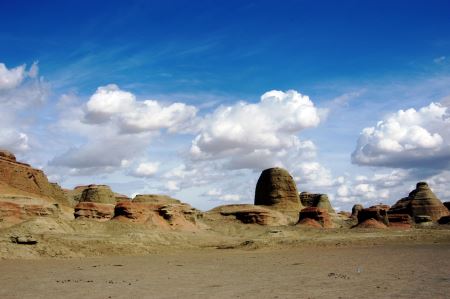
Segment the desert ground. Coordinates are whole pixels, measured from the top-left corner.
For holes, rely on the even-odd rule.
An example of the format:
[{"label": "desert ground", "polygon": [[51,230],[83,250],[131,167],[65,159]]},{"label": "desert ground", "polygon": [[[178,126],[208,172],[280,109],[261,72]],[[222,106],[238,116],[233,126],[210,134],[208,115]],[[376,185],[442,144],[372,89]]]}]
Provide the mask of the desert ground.
[{"label": "desert ground", "polygon": [[0,247],[2,251],[0,263],[0,298],[279,298],[447,298],[450,287],[450,229],[443,227],[424,228],[407,230],[343,229],[332,229],[324,230],[293,227],[270,227],[239,224],[213,227],[205,232],[182,232],[149,230],[144,226],[134,225],[135,230],[132,234],[124,223],[95,223],[91,221],[59,222],[40,224],[46,231],[34,235],[37,245],[12,244],[7,237],[21,229],[24,234],[26,228],[38,231],[39,221],[35,220],[1,232]]}]

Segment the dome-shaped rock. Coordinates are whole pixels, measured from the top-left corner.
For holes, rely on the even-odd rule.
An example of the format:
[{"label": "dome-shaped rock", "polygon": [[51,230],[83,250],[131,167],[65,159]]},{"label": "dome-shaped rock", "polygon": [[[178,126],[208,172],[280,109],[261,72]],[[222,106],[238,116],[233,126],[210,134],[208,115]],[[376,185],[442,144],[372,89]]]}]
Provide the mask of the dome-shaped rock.
[{"label": "dome-shaped rock", "polygon": [[261,174],[256,185],[255,196],[255,205],[261,205],[270,206],[281,211],[295,211],[299,212],[303,207],[300,202],[295,182],[289,172],[284,169],[276,167],[264,170]]},{"label": "dome-shaped rock", "polygon": [[117,200],[114,194],[110,188],[109,186],[103,185],[89,185],[83,191],[81,195],[80,202],[90,202],[108,204],[115,204]]},{"label": "dome-shaped rock", "polygon": [[414,218],[419,215],[430,216],[433,221],[437,221],[442,217],[450,214],[448,209],[444,205],[435,195],[429,187],[426,182],[418,182],[416,188],[416,189],[410,192],[409,196],[401,199],[395,204],[390,208],[389,213],[394,214],[407,214]]}]

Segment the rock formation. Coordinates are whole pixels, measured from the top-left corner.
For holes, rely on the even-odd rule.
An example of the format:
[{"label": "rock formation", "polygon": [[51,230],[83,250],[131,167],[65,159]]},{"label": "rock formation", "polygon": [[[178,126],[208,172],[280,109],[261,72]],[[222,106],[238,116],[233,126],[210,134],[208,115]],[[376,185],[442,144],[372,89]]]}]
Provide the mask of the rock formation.
[{"label": "rock formation", "polygon": [[90,202],[106,204],[115,204],[117,200],[114,194],[108,185],[90,185],[88,187],[83,190],[80,198],[80,202]]},{"label": "rock formation", "polygon": [[[327,210],[323,208],[313,207],[307,207],[309,208],[302,209],[299,215],[299,222],[296,224],[314,227],[332,228],[333,226],[330,216]],[[318,227],[316,223],[320,225]]]},{"label": "rock formation", "polygon": [[217,215],[228,217],[231,217],[243,223],[248,224],[256,224],[268,226],[274,226],[287,225],[288,223],[286,217],[281,213],[277,211],[260,206],[251,205],[243,204],[237,204],[235,205],[226,205],[217,207],[209,211],[207,215],[215,220],[220,220],[221,217],[217,217]]},{"label": "rock formation", "polygon": [[4,150],[0,150],[0,194],[7,195],[19,195],[29,197],[46,199],[50,202],[54,202],[65,205],[70,205],[62,189],[56,184],[49,183],[49,182],[42,170],[36,169],[27,164],[16,161],[16,157],[10,152]]},{"label": "rock formation", "polygon": [[[358,223],[357,227],[367,228],[371,227],[378,228],[387,227],[389,224],[389,222],[387,214],[387,210],[382,208],[382,207],[377,206],[373,206],[373,207],[362,209],[358,214]],[[382,225],[375,224],[375,222],[374,221],[378,222]]]},{"label": "rock formation", "polygon": [[16,196],[10,197],[6,200],[4,198],[0,198],[0,228],[9,226],[23,222],[32,218],[39,217],[59,217],[61,212],[58,204],[52,204],[47,201],[42,199],[22,197],[23,196]]},{"label": "rock formation", "polygon": [[292,177],[285,169],[279,168],[271,168],[263,171],[260,176],[257,183],[255,193],[255,205],[263,205],[287,214],[293,217],[298,217],[298,213],[303,207],[300,202],[296,185]]},{"label": "rock formation", "polygon": [[75,206],[74,213],[74,217],[77,219],[90,219],[100,221],[106,221],[112,219],[114,215],[114,210],[115,206],[112,204],[105,204],[90,202],[80,202]]},{"label": "rock formation", "polygon": [[396,228],[408,229],[412,227],[413,221],[411,217],[409,215],[405,214],[388,214],[389,226],[389,227]]},{"label": "rock formation", "polygon": [[324,209],[328,211],[328,213],[335,213],[334,209],[333,209],[328,197],[326,194],[316,194],[305,192],[301,192],[299,196],[300,198],[301,204],[305,207],[315,207]]},{"label": "rock formation", "polygon": [[446,208],[450,211],[450,201],[445,202],[443,203]]},{"label": "rock formation", "polygon": [[181,201],[170,197],[170,196],[165,195],[153,194],[139,194],[134,197],[132,201],[135,203],[141,203],[162,204],[181,204]]},{"label": "rock formation", "polygon": [[418,182],[416,188],[416,189],[409,193],[409,196],[401,199],[395,204],[390,208],[389,213],[394,214],[407,214],[414,218],[421,215],[430,216],[433,221],[438,221],[441,217],[449,215],[449,211],[435,195],[431,190],[426,182]]},{"label": "rock formation", "polygon": [[371,218],[360,223],[355,227],[359,228],[378,229],[387,229],[388,227],[384,223]]},{"label": "rock formation", "polygon": [[358,219],[358,215],[360,211],[364,209],[364,207],[360,204],[355,204],[352,208],[352,210],[351,217],[355,219]]},{"label": "rock formation", "polygon": [[201,212],[184,203],[153,203],[128,201],[124,201],[116,204],[114,211],[114,216],[113,220],[124,222],[139,223],[163,228],[194,231],[204,226],[198,221],[203,216]]},{"label": "rock formation", "polygon": [[445,216],[441,217],[438,221],[439,224],[450,224],[450,214],[449,216]]}]

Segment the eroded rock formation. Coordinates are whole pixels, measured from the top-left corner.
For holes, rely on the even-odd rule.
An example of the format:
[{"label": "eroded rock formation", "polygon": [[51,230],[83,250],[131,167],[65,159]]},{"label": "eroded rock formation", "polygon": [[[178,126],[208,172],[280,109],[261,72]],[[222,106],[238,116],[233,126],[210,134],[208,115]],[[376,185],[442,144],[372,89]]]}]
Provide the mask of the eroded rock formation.
[{"label": "eroded rock formation", "polygon": [[196,230],[204,226],[202,224],[199,220],[203,217],[201,212],[184,203],[173,203],[169,204],[163,203],[153,203],[128,201],[124,201],[116,204],[114,211],[114,220],[126,222],[146,224],[162,228],[166,228],[182,230]]},{"label": "eroded rock formation", "polygon": [[42,170],[36,169],[27,164],[16,161],[16,157],[11,153],[4,150],[0,150],[0,194],[13,196],[18,195],[30,197],[47,199],[49,202],[53,202],[65,205],[70,205],[63,191],[59,186],[60,185],[50,183]]},{"label": "eroded rock formation", "polygon": [[237,204],[235,205],[226,205],[217,207],[208,212],[208,216],[213,217],[214,220],[220,220],[220,217],[217,217],[218,215],[228,217],[232,217],[237,220],[243,223],[250,224],[256,224],[270,226],[274,226],[287,225],[288,223],[286,216],[281,213],[277,211],[260,206],[251,205],[243,204]]},{"label": "eroded rock formation", "polygon": [[282,212],[293,212],[298,215],[298,212],[304,207],[300,202],[295,182],[290,174],[284,169],[276,167],[264,170],[261,174],[256,185],[255,196],[255,205],[261,205],[270,207]]},{"label": "eroded rock formation", "polygon": [[[332,228],[333,226],[330,216],[327,210],[323,208],[313,207],[307,207],[309,208],[302,209],[299,215],[299,220],[298,225],[303,225],[313,227],[315,227]],[[316,223],[320,225],[318,227]]]},{"label": "eroded rock formation", "polygon": [[80,198],[80,202],[88,202],[108,204],[114,204],[118,201],[117,200],[114,194],[109,186],[105,185],[96,185],[92,184],[94,185],[89,185],[83,190],[81,195]]},{"label": "eroded rock formation", "polygon": [[408,229],[412,227],[413,221],[411,217],[409,215],[405,214],[388,214],[389,226],[390,227],[395,228],[399,228]]},{"label": "eroded rock formation", "polygon": [[[373,206],[373,207],[362,209],[358,214],[357,219],[358,217],[358,222],[357,227],[368,228],[370,227],[379,228],[387,227],[389,224],[389,220],[387,214],[387,210],[382,207],[378,206]],[[380,225],[375,224],[374,221],[378,222]]]},{"label": "eroded rock formation", "polygon": [[80,202],[75,206],[74,213],[74,217],[77,219],[90,219],[100,221],[106,221],[111,219],[114,215],[114,210],[115,206],[112,204],[106,204],[90,202]]},{"label": "eroded rock formation", "polygon": [[401,199],[395,204],[390,208],[389,213],[394,214],[407,214],[414,218],[421,215],[430,216],[433,221],[438,221],[441,217],[449,215],[449,211],[435,195],[429,187],[426,182],[419,182],[414,190],[409,193],[409,196]]},{"label": "eroded rock formation", "polygon": [[351,217],[355,219],[358,219],[358,215],[360,211],[364,209],[364,207],[360,204],[355,204],[352,208],[352,210]]},{"label": "eroded rock formation", "polygon": [[329,214],[330,213],[335,213],[334,209],[333,209],[328,197],[326,194],[317,194],[305,192],[301,192],[299,196],[300,198],[301,204],[305,207],[315,207],[327,210]]}]

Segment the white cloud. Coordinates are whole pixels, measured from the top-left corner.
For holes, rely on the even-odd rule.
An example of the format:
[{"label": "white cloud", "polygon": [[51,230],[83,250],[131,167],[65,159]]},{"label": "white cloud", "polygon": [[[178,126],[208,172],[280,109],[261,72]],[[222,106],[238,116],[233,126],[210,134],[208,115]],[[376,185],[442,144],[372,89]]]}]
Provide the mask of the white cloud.
[{"label": "white cloud", "polygon": [[207,198],[208,198],[213,201],[232,202],[237,202],[241,200],[241,195],[237,194],[224,194],[222,190],[217,188],[214,188],[207,191],[207,192],[202,195]]},{"label": "white cloud", "polygon": [[267,166],[272,166],[284,160],[294,152],[299,156],[303,154],[314,155],[316,146],[310,141],[302,141],[297,137],[298,133],[304,129],[317,126],[320,121],[318,110],[309,98],[293,90],[285,92],[273,90],[262,95],[260,102],[254,104],[243,102],[230,106],[221,106],[212,113],[204,118],[200,125],[201,131],[194,139],[190,150],[191,158],[195,160],[205,160],[226,159],[230,157],[239,157],[228,159],[228,168],[247,168],[260,169]]},{"label": "white cloud", "polygon": [[143,162],[145,163],[140,163],[133,173],[132,174],[132,175],[140,177],[150,177],[155,175],[158,171],[160,163],[158,162]]},{"label": "white cloud", "polygon": [[15,88],[20,85],[26,76],[25,65],[23,65],[10,69],[8,69],[4,63],[0,63],[0,91],[2,90],[6,90]]},{"label": "white cloud", "polygon": [[358,140],[356,148],[352,155],[352,162],[361,165],[366,165],[411,168],[418,167],[445,168],[449,166],[450,160],[450,112],[448,108],[438,103],[431,103],[430,105],[423,107],[418,110],[412,108],[407,110],[400,110],[396,113],[389,116],[385,119],[378,122],[376,126],[363,129]]},{"label": "white cloud", "polygon": [[121,90],[117,85],[112,84],[99,87],[86,104],[85,120],[87,123],[98,124],[109,122],[114,122],[121,133],[137,133],[149,131],[156,131],[162,129],[166,129],[170,132],[177,132],[186,129],[191,123],[195,117],[197,112],[197,108],[181,103],[175,103],[165,106],[154,100],[137,101],[135,95],[129,92]]},{"label": "white cloud", "polygon": [[22,132],[16,130],[12,128],[7,129],[3,128],[0,132],[0,148],[4,148],[9,150],[15,153],[23,152],[29,149],[29,140],[28,135]]}]

